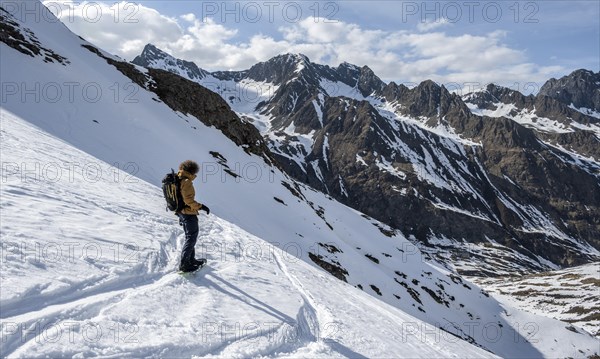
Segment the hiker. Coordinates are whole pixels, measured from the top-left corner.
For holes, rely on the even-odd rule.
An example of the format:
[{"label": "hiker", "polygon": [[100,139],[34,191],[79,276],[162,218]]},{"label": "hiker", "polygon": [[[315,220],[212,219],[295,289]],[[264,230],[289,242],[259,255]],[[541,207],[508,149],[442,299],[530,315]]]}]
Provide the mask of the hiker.
[{"label": "hiker", "polygon": [[199,171],[199,167],[197,163],[190,160],[186,160],[179,165],[179,170],[177,174],[180,180],[180,192],[185,205],[182,210],[175,212],[179,218],[179,223],[183,226],[185,233],[185,241],[182,252],[179,270],[183,272],[191,272],[196,270],[206,263],[206,258],[195,259],[195,246],[199,232],[198,221],[198,216],[200,209],[210,215],[210,209],[206,206],[200,203],[195,200],[195,190],[192,181],[196,178]]}]

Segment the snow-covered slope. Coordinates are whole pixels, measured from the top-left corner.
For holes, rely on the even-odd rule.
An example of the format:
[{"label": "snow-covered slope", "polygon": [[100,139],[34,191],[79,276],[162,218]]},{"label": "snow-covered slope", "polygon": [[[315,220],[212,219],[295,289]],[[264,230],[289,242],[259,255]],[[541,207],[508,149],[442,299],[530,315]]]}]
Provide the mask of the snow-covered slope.
[{"label": "snow-covered slope", "polygon": [[533,313],[559,319],[584,329],[597,337],[600,337],[600,263],[592,263],[592,264],[561,270],[524,276],[498,279],[494,278],[471,278],[477,283],[483,287],[500,301],[515,307],[524,309]]},{"label": "snow-covered slope", "polygon": [[[284,250],[278,248],[215,216],[203,217],[198,251],[208,258],[210,265],[194,276],[185,278],[175,273],[183,234],[172,215],[162,211],[161,190],[79,150],[3,110],[1,136],[3,158],[2,189],[2,260],[0,269],[2,321],[2,355],[9,357],[119,356],[124,357],[156,356],[279,357],[438,357],[475,358],[492,357],[489,353],[403,312],[310,266]],[[508,357],[568,356],[582,352],[588,357],[597,343],[589,336],[570,333],[560,339],[563,348],[549,341],[560,324],[507,308],[502,318],[515,320],[504,333],[517,341],[518,350]],[[495,342],[503,329],[496,323],[485,323],[487,339]],[[97,172],[74,170],[73,164],[85,164]],[[25,170],[44,163],[44,171],[31,173]],[[476,331],[481,323],[475,320],[469,323]],[[511,353],[510,348],[497,348],[500,352]],[[492,325],[495,334],[487,333]]]},{"label": "snow-covered slope", "polygon": [[[252,334],[228,350],[222,342],[186,344],[182,338],[198,337],[197,328],[216,316],[255,318],[254,310],[243,310],[245,305],[276,319],[289,319],[313,329],[300,339],[310,347],[319,330],[324,331],[330,319],[358,329],[345,331],[352,338],[323,349],[324,356],[335,352],[345,356],[449,356],[418,349],[423,342],[435,350],[423,321],[439,328],[435,333],[462,346],[468,345],[446,333],[450,332],[504,357],[577,356],[581,349],[586,356],[596,353],[597,341],[592,337],[567,331],[563,322],[525,314],[499,305],[476,286],[424,260],[420,251],[400,234],[310,188],[298,184],[259,156],[249,154],[216,129],[205,125],[196,118],[175,112],[146,88],[135,85],[106,60],[80,45],[89,45],[56,21],[22,22],[18,13],[13,18],[22,33],[27,26],[40,44],[68,60],[45,62],[43,57],[27,55],[1,43],[3,81],[18,85],[2,99],[2,133],[3,173],[8,179],[2,185],[2,240],[10,249],[2,266],[2,321],[18,325],[4,327],[7,337],[6,354],[59,356],[59,345],[35,339],[27,329],[24,344],[18,328],[43,328],[46,324],[82,322],[78,333],[86,333],[86,319],[97,317],[110,323],[132,323],[145,328],[140,340],[147,346],[139,350],[121,343],[107,349],[140,355],[186,356],[211,354],[250,356],[262,353],[242,350],[264,350],[264,355],[317,355],[321,346],[312,351],[301,345],[247,346]],[[202,237],[199,244],[214,265],[198,281],[210,290],[199,289],[169,274],[176,262],[179,227],[163,209],[158,190],[140,181],[157,185],[166,171],[188,157],[204,164],[196,185],[198,196],[220,220],[202,217]],[[65,250],[86,250],[78,265],[62,259],[52,261],[53,246],[40,245],[45,262],[26,255],[36,242],[68,245]],[[25,89],[70,86],[76,91],[51,98],[41,91],[39,100]],[[402,340],[393,329],[407,334],[407,321],[418,328],[417,343]],[[322,271],[314,271],[321,266],[371,297],[367,297]],[[93,87],[102,89],[102,97],[79,91]],[[523,332],[523,320],[539,324]],[[400,313],[411,318],[403,321],[386,312]],[[501,331],[499,338],[490,338],[489,330]],[[209,275],[216,274],[235,288]],[[288,328],[266,329],[271,334]],[[411,354],[401,348],[417,347]],[[37,127],[27,127],[18,117]],[[87,341],[79,350],[87,353]],[[126,171],[118,172],[107,163]],[[144,307],[149,301],[157,306]],[[38,176],[38,182],[26,179]],[[391,341],[384,345],[378,339]]]},{"label": "snow-covered slope", "polygon": [[[481,358],[494,355],[447,334],[441,337],[439,330],[338,280],[228,222],[213,216],[202,218],[200,239],[210,266],[189,278],[176,273],[183,232],[172,215],[162,210],[162,195],[159,188],[129,175],[61,141],[7,112],[1,111],[3,163],[18,165],[3,171],[2,201],[2,224],[3,252],[0,276],[2,283],[2,357],[71,357],[75,356],[166,357],[212,356],[223,357],[430,357]],[[67,176],[67,163],[92,164],[103,170],[91,178],[84,172],[74,171]],[[23,166],[48,165],[43,176],[23,176]]]}]

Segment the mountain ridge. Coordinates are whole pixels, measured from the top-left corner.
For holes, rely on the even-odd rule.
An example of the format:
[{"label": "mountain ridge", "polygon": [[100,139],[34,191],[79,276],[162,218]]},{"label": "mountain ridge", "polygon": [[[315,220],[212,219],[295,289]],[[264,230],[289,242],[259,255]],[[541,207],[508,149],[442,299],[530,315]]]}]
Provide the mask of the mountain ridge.
[{"label": "mountain ridge", "polygon": [[[595,202],[577,195],[576,187],[592,193],[598,182],[600,165],[592,156],[598,156],[599,120],[546,95],[528,96],[491,84],[485,90],[461,96],[430,80],[426,80],[412,88],[382,81],[368,68],[345,63],[332,67],[312,63],[305,55],[283,54],[239,72],[217,72],[212,80],[208,76],[199,83],[216,83],[214,90],[235,93],[237,86],[257,87],[267,86],[269,93],[257,93],[260,101],[250,104],[235,96],[224,97],[235,111],[261,131],[277,161],[293,177],[399,230],[429,251],[441,238],[450,238],[452,255],[464,256],[459,243],[465,240],[478,246],[492,240],[506,249],[506,271],[514,248],[522,255],[516,270],[548,269],[547,262],[540,261],[537,256],[561,266],[586,263],[600,255],[596,233],[600,231],[600,219],[593,214],[574,219],[567,226],[562,219],[573,206],[567,198],[576,198],[584,214]],[[561,186],[568,189],[566,194],[538,188],[540,182],[555,189]],[[432,254],[439,258],[447,255],[433,248]],[[537,163],[540,154],[550,166]],[[477,239],[473,241],[472,229],[478,227]],[[545,229],[550,222],[553,228],[549,237]],[[513,160],[498,163],[503,156]],[[367,158],[366,167],[357,165]],[[495,270],[482,270],[492,276]],[[525,150],[525,157],[514,150]],[[572,184],[573,178],[579,178],[577,185]],[[482,246],[476,252],[487,252]],[[528,173],[528,177],[518,178],[523,173]],[[548,250],[541,243],[549,244]]]}]

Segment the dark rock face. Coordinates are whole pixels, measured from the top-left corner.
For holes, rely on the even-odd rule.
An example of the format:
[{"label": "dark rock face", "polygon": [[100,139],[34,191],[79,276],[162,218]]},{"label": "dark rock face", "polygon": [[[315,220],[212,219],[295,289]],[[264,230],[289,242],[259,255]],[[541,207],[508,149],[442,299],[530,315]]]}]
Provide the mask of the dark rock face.
[{"label": "dark rock face", "polygon": [[[52,50],[43,47],[33,32],[27,28],[21,26],[15,21],[14,17],[3,8],[0,6],[0,41],[6,44],[10,47],[22,53],[32,57],[41,57],[44,62],[55,62],[64,65],[70,64],[69,63],[68,59],[56,53]],[[45,7],[43,11],[48,11]]]},{"label": "dark rock face", "polygon": [[564,104],[568,105],[572,104],[577,108],[588,108],[600,112],[600,72],[596,73],[582,69],[574,72],[567,76],[557,79],[551,79],[544,84],[540,90],[538,96],[546,96],[555,99]]},{"label": "dark rock face", "polygon": [[[570,125],[573,121],[585,125],[600,123],[599,119],[583,114],[569,107],[569,105],[555,98],[545,95],[540,92],[537,96],[532,95],[526,96],[517,91],[491,84],[489,84],[485,91],[467,95],[465,101],[476,106],[481,109],[492,110],[496,110],[499,103],[513,105],[513,109],[509,113],[510,116],[515,116],[523,111],[534,112],[541,117],[550,118],[566,125]],[[597,87],[600,88],[600,83]]]},{"label": "dark rock face", "polygon": [[364,65],[361,69],[356,85],[362,95],[366,97],[372,94],[379,93],[383,88],[385,84],[381,80],[380,78],[376,76],[374,72],[368,67]]},{"label": "dark rock face", "polygon": [[[559,265],[574,265],[598,259],[600,244],[600,165],[596,161],[574,157],[576,152],[584,156],[598,158],[598,138],[593,130],[599,119],[581,113],[558,100],[544,95],[525,96],[518,92],[492,85],[484,91],[469,95],[464,99],[431,81],[426,81],[413,88],[381,81],[369,68],[344,63],[335,68],[312,63],[306,56],[285,54],[256,65],[245,71],[211,73],[216,79],[240,81],[245,79],[273,84],[277,89],[268,99],[257,104],[254,112],[269,118],[267,136],[269,147],[279,165],[294,178],[330,195],[337,200],[387,224],[418,243],[427,254],[445,262],[453,262],[462,273],[493,275],[549,268],[540,258]],[[506,117],[494,118],[472,114],[471,106],[483,110],[495,111],[501,106],[508,108]],[[543,121],[555,123],[565,131],[541,131]],[[312,261],[343,277],[332,265],[316,257]],[[533,119],[531,125],[517,123],[522,116]]]},{"label": "dark rock face", "polygon": [[310,63],[307,57],[302,55],[296,55],[286,54],[284,55],[280,55],[266,62],[260,63],[253,66],[247,71],[246,75],[247,77],[256,81],[262,81],[272,83],[283,83],[291,79],[296,74],[302,71],[306,65]]},{"label": "dark rock face", "polygon": [[314,253],[309,253],[309,258],[316,264],[331,274],[335,277],[347,283],[346,277],[348,274],[347,270],[342,267],[338,264],[333,264],[326,261],[322,259],[322,256],[313,254]]},{"label": "dark rock face", "polygon": [[[515,91],[491,85],[483,92],[466,96],[466,101],[482,109],[496,110],[498,103],[513,105],[509,115],[517,118],[520,114],[532,112],[561,124],[565,130],[553,132],[534,125],[526,128],[504,118],[489,119],[483,126],[475,124],[465,129],[465,134],[481,141],[485,152],[484,164],[491,178],[499,179],[505,175],[516,185],[508,187],[500,183],[495,186],[518,202],[533,206],[553,220],[547,223],[572,238],[574,242],[587,243],[596,248],[600,247],[600,218],[596,213],[599,209],[600,166],[593,158],[599,158],[598,119],[581,113],[571,108],[561,101],[543,94],[525,96]],[[559,241],[545,242],[530,231],[523,231],[516,236],[533,253],[553,252],[557,264],[570,265],[579,262],[578,256],[557,246]],[[562,78],[562,82],[566,84],[577,78],[581,87],[590,87],[581,83],[579,71],[570,75],[573,79]],[[513,127],[498,131],[491,128],[490,124],[496,125],[503,122]],[[530,212],[525,221],[533,222],[540,213]],[[593,160],[582,159],[579,154]]]}]

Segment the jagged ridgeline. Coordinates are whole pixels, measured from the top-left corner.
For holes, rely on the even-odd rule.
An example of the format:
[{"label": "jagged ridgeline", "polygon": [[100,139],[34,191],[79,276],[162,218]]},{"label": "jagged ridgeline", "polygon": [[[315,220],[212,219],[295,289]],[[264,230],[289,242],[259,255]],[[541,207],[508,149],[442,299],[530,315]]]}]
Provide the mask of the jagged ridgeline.
[{"label": "jagged ridgeline", "polygon": [[149,44],[133,62],[151,68],[161,68],[202,84],[220,94],[240,117],[254,124],[268,143],[269,149],[281,167],[295,178],[370,216],[387,224],[411,238],[427,252],[464,273],[494,275],[585,263],[598,258],[600,243],[599,139],[600,133],[600,75],[583,69],[561,79],[548,81],[537,95],[525,96],[516,91],[492,85],[485,89],[462,97],[431,81],[426,81],[413,88],[381,81],[367,66],[360,67],[346,63],[333,67],[313,63],[304,55],[281,55],[242,71],[221,71],[210,73],[193,63],[177,59]]}]

